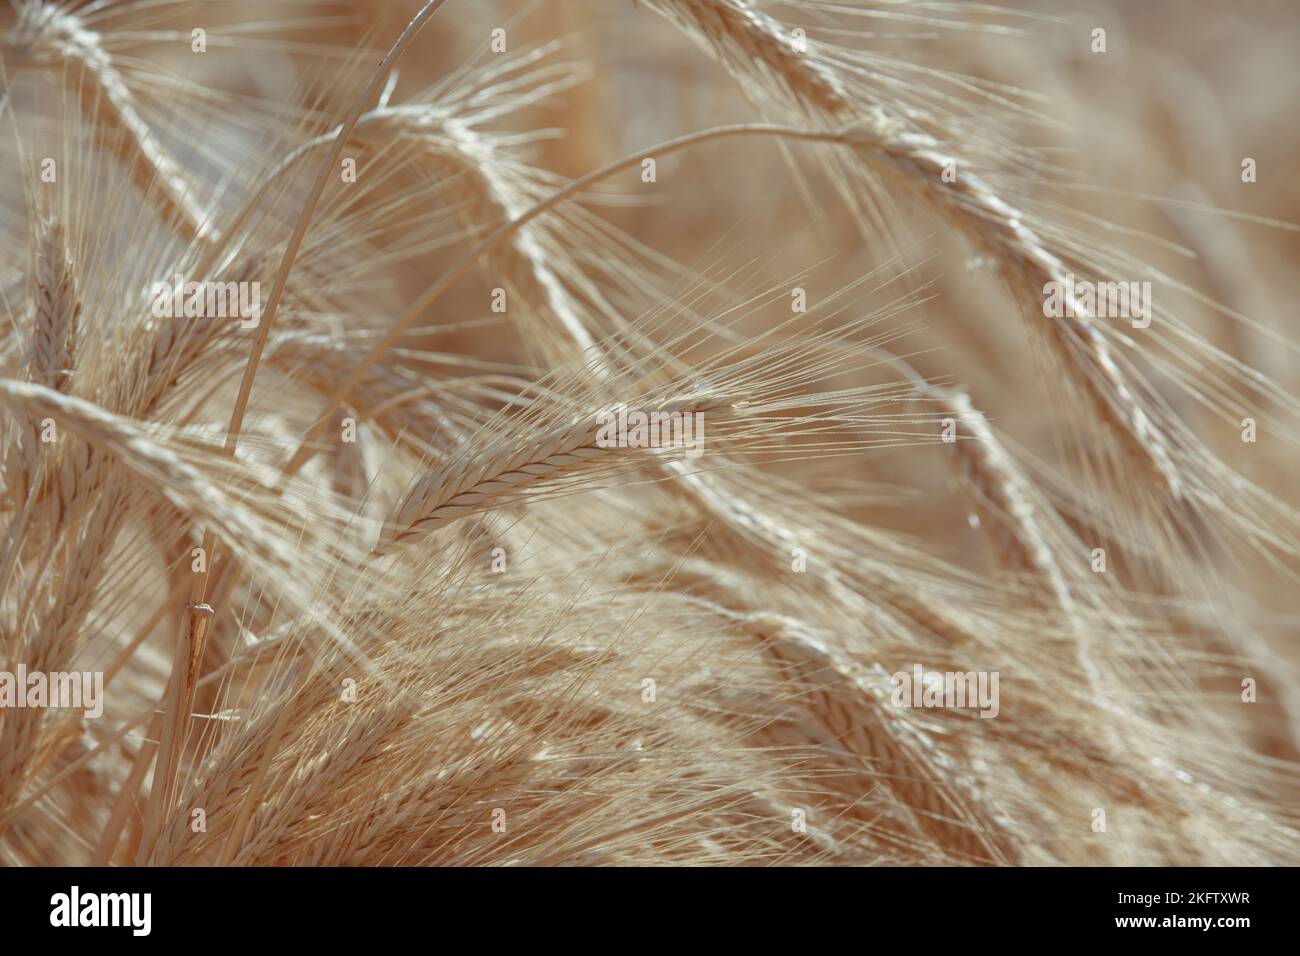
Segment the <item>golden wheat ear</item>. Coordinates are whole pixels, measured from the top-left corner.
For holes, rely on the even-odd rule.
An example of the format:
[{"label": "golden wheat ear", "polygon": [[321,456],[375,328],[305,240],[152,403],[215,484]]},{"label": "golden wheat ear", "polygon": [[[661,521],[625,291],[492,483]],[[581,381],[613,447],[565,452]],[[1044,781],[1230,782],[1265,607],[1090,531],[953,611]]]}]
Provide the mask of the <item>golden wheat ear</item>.
[{"label": "golden wheat ear", "polygon": [[[1177,330],[1172,344],[1151,338],[1145,355],[1131,339],[1115,334],[1094,306],[1069,290],[1067,307],[1053,313],[1044,305],[1049,289],[1073,290],[1077,272],[1080,285],[1108,280],[1116,262],[1092,261],[1083,242],[1072,243],[1070,230],[1035,213],[1013,193],[994,185],[999,146],[962,121],[979,105],[946,89],[951,79],[934,71],[913,73],[913,86],[898,84],[888,57],[875,57],[823,42],[800,45],[787,26],[748,0],[653,0],[649,6],[687,32],[769,111],[816,125],[855,128],[859,144],[847,168],[841,154],[828,158],[827,167],[846,173],[840,180],[863,185],[864,196],[855,203],[875,229],[888,236],[892,225],[878,212],[881,184],[895,185],[954,228],[988,261],[1027,320],[1029,331],[1055,368],[1066,374],[1072,391],[1094,411],[1085,428],[1070,418],[1070,427],[1078,429],[1081,466],[1098,482],[1094,493],[1107,495],[1183,552],[1181,573],[1189,573],[1207,538],[1221,532],[1253,551],[1263,547],[1291,560],[1300,512],[1242,478],[1183,423],[1141,375],[1137,364],[1148,357],[1168,368],[1190,364],[1199,370],[1175,381],[1186,393],[1200,401],[1206,372],[1254,392],[1260,402],[1293,419],[1300,409],[1290,397],[1278,396],[1270,383],[1244,372],[1166,312],[1159,320]],[[1267,530],[1270,520],[1289,530],[1283,537]],[[1228,506],[1227,501],[1245,492],[1245,507]],[[1117,340],[1135,354],[1121,354]]]},{"label": "golden wheat ear", "polygon": [[[684,364],[671,358],[670,347],[652,359],[637,356],[634,347],[602,348],[601,365],[586,364],[539,381],[535,390],[543,397],[512,416],[497,414],[467,447],[423,474],[390,512],[377,550],[382,551],[405,537],[435,530],[458,518],[529,498],[550,497],[594,488],[646,467],[670,481],[684,476],[674,465],[706,455],[744,455],[767,462],[845,455],[917,437],[894,429],[895,421],[878,410],[892,395],[890,387],[820,388],[856,365],[854,339],[875,321],[874,315],[850,321],[837,314],[833,301],[802,324],[799,334],[787,334],[790,320],[693,368],[687,378],[673,378]],[[688,332],[669,343],[687,349],[698,336]],[[621,365],[604,356],[620,354],[627,360]]]}]

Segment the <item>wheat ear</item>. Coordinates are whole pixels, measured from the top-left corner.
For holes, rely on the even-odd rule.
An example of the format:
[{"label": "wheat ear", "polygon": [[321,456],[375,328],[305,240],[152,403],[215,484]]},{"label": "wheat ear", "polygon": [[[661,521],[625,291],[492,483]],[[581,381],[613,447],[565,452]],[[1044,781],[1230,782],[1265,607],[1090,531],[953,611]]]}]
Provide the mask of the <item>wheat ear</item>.
[{"label": "wheat ear", "polygon": [[67,246],[63,226],[54,218],[45,218],[40,221],[36,243],[36,262],[34,270],[34,313],[31,354],[28,372],[31,381],[61,392],[70,391],[81,306],[75,269]]},{"label": "wheat ear", "polygon": [[14,29],[0,44],[1,49],[17,70],[66,64],[75,65],[77,92],[83,113],[103,132],[119,135],[127,150],[126,163],[133,179],[144,194],[154,196],[164,218],[178,225],[189,242],[208,242],[216,237],[186,178],[135,107],[130,90],[94,31],[79,16],[45,0],[26,0]]},{"label": "wheat ear", "polygon": [[1026,224],[1026,216],[1004,200],[962,160],[958,177],[944,176],[954,160],[953,150],[890,113],[883,104],[855,103],[836,74],[812,58],[797,52],[795,43],[778,22],[744,0],[650,0],[650,6],[702,42],[702,46],[739,80],[757,81],[799,118],[839,127],[856,122],[859,139],[855,153],[869,173],[887,176],[959,228],[964,236],[998,265],[1000,273],[1077,384],[1129,454],[1146,467],[1176,502],[1183,498],[1183,485],[1165,434],[1150,417],[1095,322],[1095,316],[1076,295],[1062,318],[1043,316],[1043,288],[1051,282],[1067,288],[1065,265]]},{"label": "wheat ear", "polygon": [[939,403],[941,410],[969,433],[969,439],[958,438],[953,444],[954,461],[962,482],[969,489],[987,536],[1004,566],[1031,572],[1046,585],[1052,600],[1075,639],[1077,656],[1097,703],[1105,707],[1111,697],[1095,658],[1090,627],[1081,619],[1076,600],[1043,526],[1041,510],[1035,506],[1033,489],[995,435],[981,412],[975,409],[966,394],[930,387],[926,389],[927,395]]},{"label": "wheat ear", "polygon": [[[394,140],[419,146],[418,160],[430,173],[455,182],[469,201],[462,208],[462,217],[471,229],[496,228],[524,215],[536,200],[533,191],[520,187],[520,160],[501,156],[505,148],[496,137],[476,129],[473,116],[460,116],[453,105],[414,102],[392,105],[384,103],[362,115],[355,126],[355,142],[377,149]],[[549,242],[537,223],[526,223],[508,237],[506,244],[489,256],[509,284],[536,308],[547,310],[582,351],[595,343],[581,316],[582,310],[560,277],[561,270],[552,261],[565,250]],[[312,151],[337,140],[342,128],[335,128],[297,147],[272,169],[267,180],[275,180]],[[540,96],[540,92],[554,92],[555,83],[542,85],[530,74],[510,78],[513,86],[540,85],[541,91],[528,90],[512,97],[511,107],[518,110]],[[492,70],[491,79],[514,68],[511,64]],[[540,49],[523,58],[529,62],[546,52]],[[494,104],[493,115],[501,111],[500,104]],[[535,174],[526,179],[541,182]],[[473,99],[472,92],[461,97]]]},{"label": "wheat ear", "polygon": [[[43,427],[34,420],[21,422],[15,433],[19,442],[6,447],[6,486],[10,492],[21,491],[27,500],[16,525],[11,527],[7,550],[15,556],[24,544],[45,539],[52,548],[69,521],[84,517],[86,492],[102,482],[102,464],[87,444],[75,440],[58,451],[42,442]],[[61,395],[71,391],[81,305],[76,267],[69,250],[63,225],[54,216],[42,216],[37,222],[34,263],[31,272],[32,332],[25,376],[30,385]],[[113,539],[120,518],[112,513],[118,503],[104,502],[86,518],[79,538],[72,538],[63,572],[40,582],[36,621],[17,630],[27,635],[22,649],[30,666],[67,666],[83,635],[79,632],[100,577],[101,547]],[[33,762],[50,753],[39,715],[21,715],[4,727],[4,754],[0,806],[6,806],[35,771]],[[42,538],[27,523],[37,513],[44,518]],[[43,600],[48,590],[53,600]]]},{"label": "wheat ear", "polygon": [[[63,225],[51,216],[39,219],[35,241],[35,262],[31,272],[31,340],[24,372],[28,381],[67,393],[71,387],[81,305],[75,267],[68,250]],[[42,470],[40,429],[34,426],[15,430],[13,442],[6,442],[4,475],[6,493],[15,507],[19,506]]]},{"label": "wheat ear", "polygon": [[1059,565],[1042,527],[1029,485],[992,431],[982,413],[975,409],[966,394],[930,386],[923,393],[937,404],[941,414],[968,433],[952,442],[952,455],[959,478],[970,491],[981,521],[1000,562],[1004,567],[1035,573],[1047,583],[1060,610],[1068,615],[1074,614],[1074,602]]},{"label": "wheat ear", "polygon": [[[623,465],[647,449],[623,447],[605,447],[598,443],[599,423],[594,414],[562,426],[517,440],[487,444],[475,453],[421,477],[391,511],[376,551],[380,553],[392,544],[414,534],[431,532],[464,516],[508,504],[550,482]],[[687,398],[668,401],[642,410],[646,414],[730,414],[739,404],[722,399]]]},{"label": "wheat ear", "polygon": [[868,668],[835,653],[803,623],[771,611],[739,614],[718,608],[763,642],[764,650],[784,672],[787,680],[815,700],[818,706],[806,708],[809,719],[821,729],[821,747],[843,748],[856,759],[865,761],[865,774],[884,782],[893,796],[937,846],[962,855],[968,862],[1014,863],[1016,855],[1005,835],[992,822],[993,812],[957,785],[947,782],[932,767],[932,753],[936,746],[924,729],[908,721],[887,702],[888,674],[878,665]]},{"label": "wheat ear", "polygon": [[721,139],[770,137],[794,141],[851,144],[858,136],[855,129],[812,130],[769,124],[739,124],[710,128],[671,139],[611,162],[565,185],[530,207],[522,214],[494,229],[421,293],[327,400],[316,421],[303,438],[294,454],[284,467],[284,481],[288,481],[316,451],[313,442],[330,420],[329,416],[347,400],[369,370],[428,309],[436,301],[473,266],[533,220],[577,195],[590,186],[639,164],[645,156],[664,156],[707,142]]}]

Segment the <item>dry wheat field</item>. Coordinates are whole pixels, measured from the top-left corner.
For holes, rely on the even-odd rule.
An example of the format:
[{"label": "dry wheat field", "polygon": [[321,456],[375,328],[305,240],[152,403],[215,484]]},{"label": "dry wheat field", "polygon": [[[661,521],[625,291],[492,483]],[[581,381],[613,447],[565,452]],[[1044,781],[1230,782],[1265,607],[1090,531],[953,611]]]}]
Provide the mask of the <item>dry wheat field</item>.
[{"label": "dry wheat field", "polygon": [[1269,865],[1300,863],[1300,495],[1300,374],[1295,303],[1300,296],[1294,4],[1019,0],[1000,6],[928,0],[7,0],[0,15],[0,862],[6,866]]}]

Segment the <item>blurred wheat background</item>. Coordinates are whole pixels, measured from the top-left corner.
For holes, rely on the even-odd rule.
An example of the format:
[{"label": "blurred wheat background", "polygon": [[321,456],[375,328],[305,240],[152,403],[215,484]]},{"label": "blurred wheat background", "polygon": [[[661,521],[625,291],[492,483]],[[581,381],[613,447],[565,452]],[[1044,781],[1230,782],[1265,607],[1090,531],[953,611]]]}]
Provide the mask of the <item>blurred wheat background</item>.
[{"label": "blurred wheat background", "polygon": [[[1296,864],[1299,723],[1296,300],[1300,298],[1294,4],[1029,2],[1002,7],[900,0],[536,0],[525,2],[14,0],[0,14],[0,672],[101,672],[105,713],[0,706],[0,860],[9,865]],[[705,450],[600,448],[593,415],[614,406],[702,413]],[[896,706],[891,676],[914,667],[1000,675],[999,713]],[[1062,276],[1152,284],[1150,326],[1100,314],[1046,315],[1044,283]],[[151,289],[174,278],[258,284],[257,324],[222,315],[156,316]],[[419,14],[390,71],[379,64]]]}]

